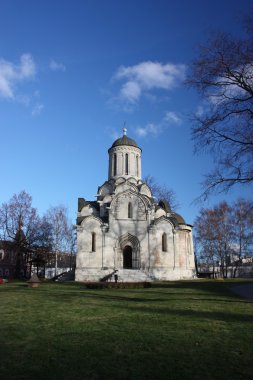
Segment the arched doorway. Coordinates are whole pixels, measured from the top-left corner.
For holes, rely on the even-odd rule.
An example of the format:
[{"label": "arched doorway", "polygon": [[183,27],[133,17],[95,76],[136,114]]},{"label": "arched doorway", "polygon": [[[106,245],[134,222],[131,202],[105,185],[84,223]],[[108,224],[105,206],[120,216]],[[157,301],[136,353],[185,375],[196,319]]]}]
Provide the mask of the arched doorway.
[{"label": "arched doorway", "polygon": [[128,245],[126,245],[123,250],[123,268],[126,269],[131,269],[133,268],[132,261],[132,247]]},{"label": "arched doorway", "polygon": [[140,245],[139,241],[137,237],[130,234],[131,233],[127,233],[121,236],[120,236],[116,242],[115,251],[115,267],[125,269],[140,269],[141,265],[140,246]]}]

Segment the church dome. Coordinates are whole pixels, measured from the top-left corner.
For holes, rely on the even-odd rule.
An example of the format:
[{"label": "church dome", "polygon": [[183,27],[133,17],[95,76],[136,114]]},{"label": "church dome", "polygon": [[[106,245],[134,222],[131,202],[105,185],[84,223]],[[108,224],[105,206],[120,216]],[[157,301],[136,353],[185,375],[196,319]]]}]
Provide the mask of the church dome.
[{"label": "church dome", "polygon": [[126,146],[132,146],[140,149],[135,141],[136,140],[134,140],[130,138],[126,135],[126,129],[124,129],[124,133],[123,136],[114,141],[114,142],[109,150],[112,148],[119,146],[125,145]]},{"label": "church dome", "polygon": [[172,215],[176,220],[178,223],[179,224],[185,224],[185,222],[184,218],[180,215],[174,212],[173,211],[173,215]]},{"label": "church dome", "polygon": [[132,139],[125,135],[122,136],[122,137],[116,140],[115,141],[112,145],[112,147],[114,147],[122,145],[126,145],[131,146],[138,147],[137,143]]}]

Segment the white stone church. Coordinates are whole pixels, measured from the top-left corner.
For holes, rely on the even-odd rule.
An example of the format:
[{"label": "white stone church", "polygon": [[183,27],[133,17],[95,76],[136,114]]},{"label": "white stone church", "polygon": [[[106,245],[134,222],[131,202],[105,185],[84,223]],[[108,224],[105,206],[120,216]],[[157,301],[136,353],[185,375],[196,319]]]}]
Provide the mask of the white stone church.
[{"label": "white stone church", "polygon": [[128,282],[139,281],[171,280],[194,278],[195,271],[192,232],[192,226],[186,223],[183,218],[172,210],[167,202],[163,200],[158,201],[152,195],[151,188],[141,180],[141,157],[142,151],[135,141],[126,135],[126,128],[122,137],[116,140],[108,151],[109,155],[109,172],[108,179],[98,190],[96,201],[88,201],[83,198],[78,198],[77,237],[78,250],[76,262],[75,281],[100,281],[112,279],[114,274],[118,274],[118,281],[124,281]]}]

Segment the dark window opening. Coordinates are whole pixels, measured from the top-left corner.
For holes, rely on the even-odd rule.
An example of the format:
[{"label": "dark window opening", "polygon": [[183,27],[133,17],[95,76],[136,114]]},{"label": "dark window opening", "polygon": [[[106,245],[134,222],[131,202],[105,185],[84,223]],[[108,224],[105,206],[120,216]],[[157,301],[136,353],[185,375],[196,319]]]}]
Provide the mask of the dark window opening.
[{"label": "dark window opening", "polygon": [[133,213],[132,204],[130,201],[128,204],[128,218],[132,218],[133,217]]},{"label": "dark window opening", "polygon": [[92,235],[92,252],[95,252],[96,250],[96,233],[93,232]]},{"label": "dark window opening", "polygon": [[117,156],[118,155],[114,154],[113,167],[113,172],[114,174],[112,175],[116,176],[117,172]]},{"label": "dark window opening", "polygon": [[166,252],[167,250],[167,237],[166,233],[163,233],[162,238],[162,251]]},{"label": "dark window opening", "polygon": [[129,173],[129,156],[127,153],[125,156],[125,174],[128,175]]}]

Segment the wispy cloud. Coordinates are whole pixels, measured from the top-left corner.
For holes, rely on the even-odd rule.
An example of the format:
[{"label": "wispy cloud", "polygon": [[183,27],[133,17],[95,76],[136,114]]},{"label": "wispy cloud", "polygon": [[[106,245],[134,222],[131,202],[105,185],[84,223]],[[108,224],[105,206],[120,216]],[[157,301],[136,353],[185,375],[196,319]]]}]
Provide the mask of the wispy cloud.
[{"label": "wispy cloud", "polygon": [[136,130],[137,135],[140,137],[144,137],[148,135],[152,135],[155,136],[161,134],[164,130],[170,126],[174,125],[178,125],[181,124],[182,120],[181,116],[176,113],[172,111],[169,111],[165,113],[165,115],[160,122],[156,123],[149,123],[142,127],[138,127]]},{"label": "wispy cloud", "polygon": [[66,71],[66,66],[64,64],[57,62],[56,61],[52,59],[50,62],[49,67],[52,71],[62,71],[62,72]]},{"label": "wispy cloud", "polygon": [[165,123],[172,124],[177,124],[177,125],[181,124],[182,121],[181,116],[180,116],[176,113],[177,112],[170,111],[166,112],[166,113],[163,119],[164,124]]},{"label": "wispy cloud", "polygon": [[31,79],[35,76],[36,72],[36,65],[31,55],[29,54],[23,54],[20,58],[20,64],[15,64],[0,57],[0,96],[7,99],[14,99],[16,94],[15,93],[16,88],[19,83],[25,80]]},{"label": "wispy cloud", "polygon": [[[24,82],[34,79],[37,74],[37,66],[34,59],[30,53],[25,53],[20,56],[19,62],[13,62],[0,57],[0,99],[5,100],[11,100],[16,103],[21,104],[28,108],[32,116],[37,116],[41,114],[44,108],[44,104],[40,100],[40,93],[39,89],[33,90],[28,93],[24,89]],[[50,70],[54,71],[66,71],[66,66],[52,59],[49,64]]]},{"label": "wispy cloud", "polygon": [[157,124],[153,123],[149,123],[142,127],[138,127],[136,130],[137,135],[141,137],[145,137],[145,136],[150,134],[154,135],[158,135],[161,131],[162,126],[161,125],[160,123]]},{"label": "wispy cloud", "polygon": [[44,108],[44,105],[41,103],[36,103],[33,108],[31,113],[33,117],[34,116],[39,116]]},{"label": "wispy cloud", "polygon": [[163,64],[159,62],[146,61],[133,66],[120,66],[113,78],[114,80],[123,82],[119,91],[118,99],[132,105],[137,103],[143,94],[149,93],[153,90],[157,89],[169,91],[181,83],[185,76],[186,66],[182,64],[175,64],[169,63]]},{"label": "wispy cloud", "polygon": [[133,81],[129,81],[125,83],[124,83],[121,88],[120,93],[121,98],[126,99],[131,103],[135,103],[139,98],[141,95],[141,87],[138,83],[138,82]]}]

